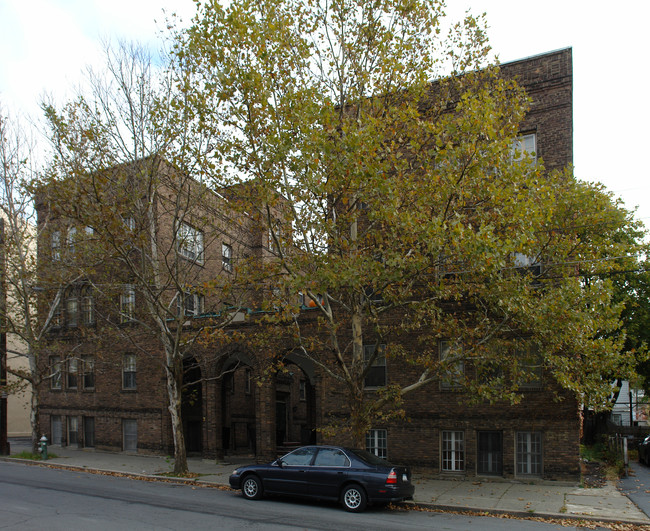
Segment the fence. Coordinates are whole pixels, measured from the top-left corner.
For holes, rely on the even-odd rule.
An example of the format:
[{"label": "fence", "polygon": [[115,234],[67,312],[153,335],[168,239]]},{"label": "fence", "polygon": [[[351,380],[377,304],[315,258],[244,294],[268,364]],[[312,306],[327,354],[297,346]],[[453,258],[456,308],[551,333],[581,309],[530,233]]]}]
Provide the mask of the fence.
[{"label": "fence", "polygon": [[608,446],[611,452],[613,452],[616,457],[616,461],[620,461],[624,464],[625,472],[627,476],[629,462],[628,447],[628,436],[619,434],[618,434],[608,436]]}]

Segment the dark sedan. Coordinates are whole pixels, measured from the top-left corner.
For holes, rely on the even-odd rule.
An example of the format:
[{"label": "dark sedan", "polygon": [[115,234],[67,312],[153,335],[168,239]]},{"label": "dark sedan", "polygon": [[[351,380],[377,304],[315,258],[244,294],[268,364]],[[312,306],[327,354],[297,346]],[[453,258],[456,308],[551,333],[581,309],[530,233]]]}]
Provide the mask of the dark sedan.
[{"label": "dark sedan", "polygon": [[299,448],[268,464],[250,465],[236,469],[229,479],[231,487],[242,490],[243,496],[248,499],[259,499],[265,494],[278,494],[340,501],[346,510],[356,512],[363,511],[368,503],[382,503],[397,502],[413,498],[414,486],[411,482],[411,471],[408,467],[395,466],[366,451],[332,446],[307,446]]}]

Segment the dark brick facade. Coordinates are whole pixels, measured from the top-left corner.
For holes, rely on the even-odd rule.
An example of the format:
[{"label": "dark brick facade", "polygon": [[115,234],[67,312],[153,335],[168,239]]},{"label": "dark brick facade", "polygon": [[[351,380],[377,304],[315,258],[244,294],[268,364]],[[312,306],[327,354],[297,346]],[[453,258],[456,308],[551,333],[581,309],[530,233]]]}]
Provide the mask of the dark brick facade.
[{"label": "dark brick facade", "polygon": [[524,87],[531,100],[531,106],[520,128],[521,133],[535,132],[537,139],[537,157],[543,159],[545,167],[548,171],[564,169],[573,162],[572,63],[572,50],[569,48],[507,63],[501,66],[501,71],[504,76],[516,79],[518,83]]},{"label": "dark brick facade", "polygon": [[[496,470],[501,477],[537,477],[572,480],[579,478],[579,446],[580,426],[579,405],[574,398],[557,389],[552,394],[553,383],[544,378],[544,388],[526,391],[521,404],[469,405],[463,393],[431,384],[405,397],[406,419],[390,421],[372,428],[385,431],[388,459],[455,477],[480,475],[486,469]],[[328,416],[345,415],[345,393],[299,356],[289,358],[283,372],[270,379],[262,378],[252,353],[241,351],[235,345],[217,357],[207,345],[204,351],[195,354],[203,381],[193,388],[195,396],[184,409],[188,450],[212,458],[231,454],[247,454],[262,460],[274,457],[283,445],[316,442],[345,442],[335,435],[326,437],[315,429],[324,425]],[[52,417],[59,418],[65,427],[69,417],[79,418],[79,444],[85,446],[83,423],[85,418],[94,417],[94,448],[116,451],[124,450],[123,419],[137,419],[137,452],[172,453],[171,427],[166,402],[165,378],[156,355],[156,345],[151,345],[152,357],[137,357],[137,390],[122,390],[122,355],[129,350],[127,345],[115,344],[99,352],[88,345],[87,351],[96,355],[94,390],[75,389],[49,390],[43,392],[42,425],[51,439],[52,435]],[[537,152],[548,170],[561,169],[572,163],[572,80],[571,49],[566,49],[501,65],[503,76],[515,77],[527,90],[531,98],[531,109],[521,127],[521,134],[535,133]],[[454,471],[443,471],[443,441],[456,443]],[[386,369],[389,382],[399,383],[409,370],[390,360]],[[260,254],[265,245],[250,245]],[[249,235],[256,234],[254,227],[248,226]],[[262,239],[258,230],[255,242]],[[410,348],[418,348],[414,339]]]}]

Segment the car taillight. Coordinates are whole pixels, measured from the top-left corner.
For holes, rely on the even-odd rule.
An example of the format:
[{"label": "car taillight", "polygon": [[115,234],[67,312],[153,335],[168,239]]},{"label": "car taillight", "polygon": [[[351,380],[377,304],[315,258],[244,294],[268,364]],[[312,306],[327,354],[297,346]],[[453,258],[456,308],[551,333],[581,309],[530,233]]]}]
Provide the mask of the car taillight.
[{"label": "car taillight", "polygon": [[396,470],[391,470],[391,471],[387,477],[386,482],[387,486],[389,484],[397,484],[397,475],[395,471]]}]

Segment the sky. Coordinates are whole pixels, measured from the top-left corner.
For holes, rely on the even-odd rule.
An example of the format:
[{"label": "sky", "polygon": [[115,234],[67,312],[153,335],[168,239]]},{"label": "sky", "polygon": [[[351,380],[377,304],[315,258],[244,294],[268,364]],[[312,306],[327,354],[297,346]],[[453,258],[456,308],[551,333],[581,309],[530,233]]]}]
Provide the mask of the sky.
[{"label": "sky", "polygon": [[[650,100],[648,96],[650,37],[647,26],[650,15],[650,0],[546,0],[542,2],[524,2],[516,0],[447,0],[447,13],[452,20],[460,19],[468,8],[474,14],[487,13],[490,43],[501,63],[568,47],[573,48],[574,164],[576,176],[585,181],[601,182],[630,209],[638,208],[636,216],[650,228],[650,165],[645,165],[645,151],[649,147],[643,134],[650,124]],[[167,15],[175,13],[188,23],[195,10],[193,0],[0,0],[0,104],[13,115],[38,116],[39,102],[48,94],[60,102],[71,95],[71,89],[79,83],[87,66],[101,67],[103,61],[102,42],[106,40],[134,40],[156,46]]]}]

